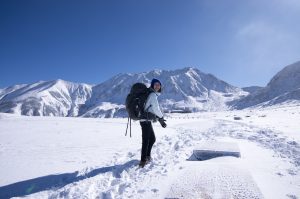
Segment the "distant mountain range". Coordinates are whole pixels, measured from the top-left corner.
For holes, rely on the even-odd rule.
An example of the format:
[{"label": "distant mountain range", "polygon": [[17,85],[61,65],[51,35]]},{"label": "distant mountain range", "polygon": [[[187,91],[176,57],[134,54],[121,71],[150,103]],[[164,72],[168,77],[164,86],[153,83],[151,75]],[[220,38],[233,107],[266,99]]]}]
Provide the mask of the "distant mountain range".
[{"label": "distant mountain range", "polygon": [[13,113],[22,115],[45,116],[78,116],[79,109],[81,105],[85,103],[85,101],[91,97],[92,86],[85,84],[79,84],[65,81],[61,80],[56,80],[54,81],[41,81],[36,83],[30,84],[17,85],[0,90],[0,112]]},{"label": "distant mountain range", "polygon": [[241,109],[250,107],[267,106],[294,101],[300,101],[300,62],[297,63],[287,66],[273,77],[266,87],[259,87],[255,86],[243,88],[239,88],[231,85],[221,80],[210,74],[203,73],[199,69],[190,67],[176,70],[155,70],[147,72],[133,74],[129,73],[123,74],[119,74],[98,85],[90,85],[82,83],[75,83],[62,80],[48,81],[41,81],[36,83],[17,85],[2,89],[0,89],[0,112],[13,113],[22,115],[45,116],[70,116],[93,117],[123,117],[127,116],[124,105],[125,99],[132,85],[136,82],[142,82],[149,85],[153,77],[160,79],[163,85],[163,91],[159,99],[162,109],[166,112],[185,112],[212,111],[234,109]]}]

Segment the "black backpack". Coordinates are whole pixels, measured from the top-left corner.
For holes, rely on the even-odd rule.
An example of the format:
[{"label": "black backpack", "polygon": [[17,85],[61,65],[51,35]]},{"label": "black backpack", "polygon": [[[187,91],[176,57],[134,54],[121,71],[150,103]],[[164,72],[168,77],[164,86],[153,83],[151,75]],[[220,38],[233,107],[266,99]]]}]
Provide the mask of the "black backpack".
[{"label": "black backpack", "polygon": [[127,95],[126,100],[126,109],[130,119],[135,120],[139,120],[143,118],[144,118],[145,114],[144,111],[144,107],[146,103],[146,101],[149,95],[152,91],[148,88],[147,88],[145,84],[141,83],[135,83],[131,88],[130,93]]},{"label": "black backpack", "polygon": [[138,120],[148,118],[148,113],[146,117],[145,114],[146,116],[144,109],[146,102],[147,99],[150,93],[153,92],[153,91],[144,84],[142,83],[135,83],[131,88],[130,93],[127,95],[125,104],[126,106],[126,110],[128,114],[128,121],[125,136],[127,135],[128,125],[129,121],[130,123],[130,138],[131,136],[131,120]]}]

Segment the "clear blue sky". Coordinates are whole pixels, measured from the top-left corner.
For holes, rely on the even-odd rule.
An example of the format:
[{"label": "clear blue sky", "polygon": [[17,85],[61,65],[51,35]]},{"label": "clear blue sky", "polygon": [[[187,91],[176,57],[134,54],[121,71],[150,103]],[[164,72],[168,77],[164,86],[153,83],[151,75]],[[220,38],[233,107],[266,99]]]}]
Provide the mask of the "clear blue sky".
[{"label": "clear blue sky", "polygon": [[118,73],[148,71],[155,68],[164,69],[175,69],[190,66],[196,67],[204,72],[213,74],[219,78],[239,87],[254,85],[264,86],[276,72],[284,66],[300,60],[300,0],[187,0],[91,0],[87,1],[67,0],[0,0],[0,88],[15,84],[35,82],[41,80],[51,80],[59,78],[70,81],[97,84]]}]

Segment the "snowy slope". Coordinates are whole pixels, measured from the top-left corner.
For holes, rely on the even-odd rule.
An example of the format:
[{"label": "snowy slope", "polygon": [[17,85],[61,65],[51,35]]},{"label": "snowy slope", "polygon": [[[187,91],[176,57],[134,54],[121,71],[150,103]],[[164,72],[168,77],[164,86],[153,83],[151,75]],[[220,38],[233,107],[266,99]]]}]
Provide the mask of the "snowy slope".
[{"label": "snowy slope", "polygon": [[267,86],[252,93],[244,98],[238,100],[229,104],[233,105],[233,108],[241,109],[253,106],[271,106],[276,104],[285,103],[295,102],[299,103],[300,99],[300,61],[299,61],[284,68],[275,75],[270,81]]},{"label": "snowy slope", "polygon": [[12,86],[2,89],[0,89],[0,100],[6,95],[12,92],[25,86],[26,86],[26,84],[22,84],[20,85],[16,85]]},{"label": "snowy slope", "polygon": [[210,74],[203,73],[199,69],[190,67],[176,70],[154,70],[146,72],[131,74],[132,73],[119,74],[98,85],[91,85],[74,83],[61,80],[49,81],[42,81],[35,83],[26,85],[18,85],[0,90],[0,112],[13,113],[24,115],[47,116],[69,116],[92,117],[126,117],[127,113],[124,105],[126,97],[132,85],[137,82],[142,82],[149,85],[153,77],[158,79],[163,83],[162,94],[159,98],[160,104],[164,112],[169,113],[179,112],[184,113],[236,109],[242,109],[250,107],[266,107],[281,104],[300,104],[300,61],[284,68],[273,77],[266,87],[246,87],[242,89],[231,85],[221,80]]},{"label": "snowy slope", "polygon": [[162,94],[159,98],[162,107],[166,112],[176,110],[188,112],[200,111],[223,110],[227,108],[225,104],[226,102],[240,97],[240,96],[248,94],[241,89],[233,86],[217,78],[210,74],[206,74],[195,68],[189,67],[184,69],[166,71],[168,70],[157,70],[135,74],[119,74],[104,82],[94,87],[93,88],[92,96],[80,111],[84,117],[90,117],[98,114],[101,110],[105,110],[106,106],[103,107],[103,103],[108,102],[113,103],[116,108],[111,108],[109,112],[114,112],[114,116],[122,116],[127,115],[123,107],[119,105],[123,105],[126,97],[129,92],[131,85],[137,82],[142,82],[149,85],[152,79],[153,78],[157,78],[163,83]]},{"label": "snowy slope", "polygon": [[[137,169],[136,165],[140,157],[141,137],[140,127],[138,123],[133,123],[133,137],[125,137],[126,119],[119,118],[111,119],[48,117],[30,117],[18,116],[0,113],[0,159],[0,177],[0,198],[5,198],[11,196],[26,196],[25,198],[137,198],[168,198],[172,197],[183,198],[236,198],[236,196],[257,196],[251,198],[270,198],[274,199],[293,198],[300,198],[300,135],[294,130],[299,129],[300,111],[299,107],[221,112],[214,112],[183,114],[170,114],[167,120],[168,127],[163,129],[157,123],[153,125],[156,133],[156,141],[152,152],[153,162],[142,169]],[[195,161],[187,161],[192,154],[193,150],[203,144],[216,142],[238,143],[242,158],[224,157],[212,159],[203,162]],[[234,120],[234,116],[240,116],[242,120]]]},{"label": "snowy slope", "polygon": [[256,86],[251,86],[249,87],[243,87],[242,89],[247,92],[249,93],[253,93],[263,88],[264,87]]},{"label": "snowy slope", "polygon": [[35,83],[26,85],[22,85],[8,88],[1,92],[0,107],[0,112],[14,113],[23,115],[44,116],[77,116],[80,105],[85,103],[85,102],[91,95],[91,86],[86,84],[81,84],[64,81],[59,79],[54,81],[42,81]]},{"label": "snowy slope", "polygon": [[119,74],[97,85],[78,84],[61,80],[49,81],[42,81],[35,83],[26,85],[19,85],[1,90],[0,93],[0,112],[13,113],[24,115],[46,116],[50,115],[57,116],[107,117],[122,117],[127,116],[124,105],[125,99],[132,85],[137,82],[142,82],[149,85],[153,77],[160,79],[163,85],[163,92],[160,98],[162,108],[167,112],[177,111],[186,112],[222,110],[227,109],[226,102],[233,100],[248,94],[248,93],[217,78],[210,74],[206,74],[195,68],[190,67],[181,69],[168,71],[164,70],[157,70],[133,74],[128,73],[124,74]]}]

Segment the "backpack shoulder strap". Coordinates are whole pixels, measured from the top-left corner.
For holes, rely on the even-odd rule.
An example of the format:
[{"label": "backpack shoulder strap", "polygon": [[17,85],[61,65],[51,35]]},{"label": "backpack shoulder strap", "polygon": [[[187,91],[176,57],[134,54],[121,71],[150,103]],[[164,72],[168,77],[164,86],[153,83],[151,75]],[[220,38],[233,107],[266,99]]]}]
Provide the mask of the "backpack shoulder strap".
[{"label": "backpack shoulder strap", "polygon": [[[145,101],[145,102],[144,106],[145,106],[151,94],[155,92],[154,91],[152,88],[148,88],[148,95]],[[151,105],[145,109],[145,112],[148,112],[148,110],[151,106]],[[144,108],[145,108],[146,107],[144,107]]]}]

